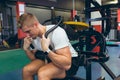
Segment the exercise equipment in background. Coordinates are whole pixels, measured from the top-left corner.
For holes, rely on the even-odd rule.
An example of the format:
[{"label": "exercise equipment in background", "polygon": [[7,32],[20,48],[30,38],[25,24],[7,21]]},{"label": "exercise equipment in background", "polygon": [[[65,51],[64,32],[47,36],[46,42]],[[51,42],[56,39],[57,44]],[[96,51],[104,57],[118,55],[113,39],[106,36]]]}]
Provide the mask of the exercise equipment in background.
[{"label": "exercise equipment in background", "polygon": [[69,41],[73,41],[78,39],[79,35],[77,32],[77,31],[82,30],[88,29],[89,27],[89,25],[87,23],[83,22],[70,21],[66,21],[62,23],[64,24],[63,27],[65,30],[67,34],[69,39],[71,40]]},{"label": "exercise equipment in background", "polygon": [[[106,48],[106,40],[103,34],[102,34],[97,31],[95,31],[92,27],[88,27],[90,28],[82,31],[78,31],[79,35],[79,39],[78,43],[73,44],[73,46],[79,54],[80,56],[81,54],[83,58],[80,58],[84,60],[80,60],[84,62],[83,65],[85,67],[86,71],[86,80],[92,80],[91,75],[91,70],[92,72],[91,67],[91,62],[96,62],[100,64],[103,68],[110,76],[113,80],[119,80],[120,78],[120,76],[117,77],[110,69],[105,63],[106,62],[109,60],[109,56]],[[101,80],[103,80],[102,78]]]},{"label": "exercise equipment in background", "polygon": [[9,48],[10,48],[9,44],[4,40],[2,42],[4,47]]},{"label": "exercise equipment in background", "polygon": [[69,25],[73,25],[74,26],[76,30],[81,30],[88,29],[89,28],[89,24],[88,24],[84,22],[71,21],[68,21],[64,22],[64,24]]}]

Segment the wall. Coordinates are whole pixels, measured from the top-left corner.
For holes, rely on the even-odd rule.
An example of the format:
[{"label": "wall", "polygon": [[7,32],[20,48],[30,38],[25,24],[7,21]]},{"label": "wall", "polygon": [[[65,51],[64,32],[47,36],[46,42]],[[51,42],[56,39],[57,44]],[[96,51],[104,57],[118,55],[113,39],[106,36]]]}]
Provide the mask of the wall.
[{"label": "wall", "polygon": [[32,13],[37,16],[38,20],[42,23],[46,20],[51,18],[51,10],[47,9],[34,8],[30,7],[26,7],[25,11],[26,9],[26,12]]},{"label": "wall", "polygon": [[[73,0],[18,0],[21,1],[26,2],[24,3],[31,5],[29,4],[34,5],[42,6],[51,7],[52,6],[56,8],[67,9],[72,10],[73,8]],[[84,0],[74,0],[75,2],[75,9],[78,10],[82,10],[84,7]],[[17,0],[7,0],[12,2],[13,1],[19,1]]]},{"label": "wall", "polygon": [[[49,2],[45,0],[27,0],[29,1],[24,0],[24,1],[26,5],[26,9],[25,7],[26,12],[29,12],[35,14],[40,22],[42,23],[46,20],[51,18],[51,6],[56,6],[55,8],[55,12],[56,16],[61,16],[63,17],[65,21],[69,20],[71,16],[71,10],[73,6],[72,7],[72,2],[69,0],[64,1],[62,0],[57,0],[57,2]],[[15,35],[17,33],[17,29],[16,14],[16,7],[15,5],[8,2],[7,1],[7,5],[12,8],[12,15],[14,30]],[[75,9],[79,9],[77,8],[81,9],[82,8],[83,10],[84,4],[78,4],[81,2],[78,0],[76,0],[75,5]],[[78,10],[78,13],[81,17],[81,14],[83,18],[84,17],[83,13],[82,15],[81,12],[82,11]],[[44,6],[44,7],[42,6],[43,4]],[[38,5],[33,5],[36,4]],[[23,0],[19,0],[21,1]],[[51,4],[48,4],[49,3]]]},{"label": "wall", "polygon": [[[26,6],[25,11],[33,14],[37,16],[37,17],[40,22],[41,23],[42,23],[46,20],[50,19],[51,17],[51,9],[47,8],[46,9],[40,8],[27,7]],[[71,15],[70,11],[65,11],[55,10],[55,15],[58,16],[62,16],[63,17],[65,21],[69,20]],[[10,5],[8,6],[12,8],[12,13],[13,11],[12,16],[14,28],[14,32],[17,33],[17,26],[16,13],[16,6],[14,5]]]}]

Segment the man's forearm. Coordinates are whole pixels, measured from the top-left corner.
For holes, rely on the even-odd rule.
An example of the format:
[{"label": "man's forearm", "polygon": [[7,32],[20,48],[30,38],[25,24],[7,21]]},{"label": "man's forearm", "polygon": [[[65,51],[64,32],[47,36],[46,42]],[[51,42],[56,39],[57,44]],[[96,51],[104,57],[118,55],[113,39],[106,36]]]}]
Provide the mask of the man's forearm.
[{"label": "man's forearm", "polygon": [[70,68],[71,64],[71,59],[68,59],[66,56],[60,55],[57,54],[52,51],[50,51],[49,55],[48,53],[49,59],[50,57],[53,63],[54,64],[59,67],[64,69],[67,70]]},{"label": "man's forearm", "polygon": [[34,60],[35,58],[34,54],[32,54],[34,53],[29,50],[23,50],[27,53],[25,54],[31,59],[29,60]]}]

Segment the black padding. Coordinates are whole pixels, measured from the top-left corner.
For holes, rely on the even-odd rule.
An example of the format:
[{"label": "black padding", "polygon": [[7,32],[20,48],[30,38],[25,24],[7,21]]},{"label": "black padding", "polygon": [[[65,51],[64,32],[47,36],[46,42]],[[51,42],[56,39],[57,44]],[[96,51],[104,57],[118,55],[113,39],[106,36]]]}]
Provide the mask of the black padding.
[{"label": "black padding", "polygon": [[73,57],[72,59],[72,63],[71,68],[67,71],[66,72],[67,77],[68,76],[72,76],[75,75],[78,70],[80,62],[79,63],[78,57]]},{"label": "black padding", "polygon": [[40,59],[44,61],[46,57],[45,56],[44,52],[42,51],[37,50],[35,54],[35,57],[38,59]]}]

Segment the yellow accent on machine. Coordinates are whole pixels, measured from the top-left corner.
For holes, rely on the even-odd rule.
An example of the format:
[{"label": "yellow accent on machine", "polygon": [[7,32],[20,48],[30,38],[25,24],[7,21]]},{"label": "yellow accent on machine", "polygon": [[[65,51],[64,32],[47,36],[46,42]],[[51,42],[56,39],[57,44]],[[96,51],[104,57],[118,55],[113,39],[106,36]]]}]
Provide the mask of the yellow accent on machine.
[{"label": "yellow accent on machine", "polygon": [[64,23],[64,24],[74,26],[77,30],[81,30],[88,29],[89,28],[89,24],[85,23],[86,22],[81,22],[71,21],[67,21],[65,22]]}]

